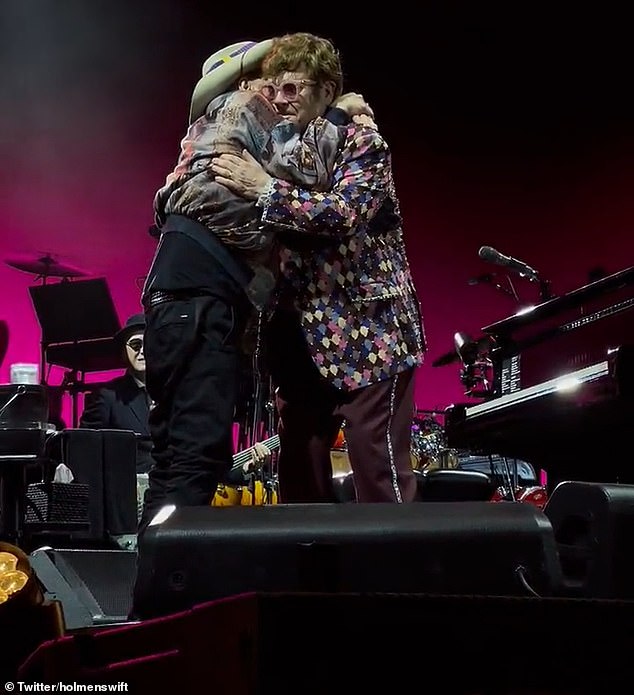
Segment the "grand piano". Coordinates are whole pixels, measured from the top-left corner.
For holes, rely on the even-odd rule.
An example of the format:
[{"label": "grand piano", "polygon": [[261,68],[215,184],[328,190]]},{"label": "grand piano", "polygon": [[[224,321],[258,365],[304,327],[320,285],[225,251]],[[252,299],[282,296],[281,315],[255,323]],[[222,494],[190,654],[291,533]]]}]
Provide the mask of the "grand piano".
[{"label": "grand piano", "polygon": [[630,267],[485,327],[481,330],[489,340],[493,378],[489,394],[479,402],[454,405],[447,409],[445,421],[447,443],[451,447],[524,460],[547,472],[549,488],[564,479],[609,482],[634,482],[634,267]]}]

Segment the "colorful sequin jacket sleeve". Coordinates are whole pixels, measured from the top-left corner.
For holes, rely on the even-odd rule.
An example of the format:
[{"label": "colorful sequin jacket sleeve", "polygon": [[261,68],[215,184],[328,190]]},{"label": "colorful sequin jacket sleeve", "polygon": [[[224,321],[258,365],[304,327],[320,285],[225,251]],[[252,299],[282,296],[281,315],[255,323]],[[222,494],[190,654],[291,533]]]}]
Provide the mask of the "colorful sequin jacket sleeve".
[{"label": "colorful sequin jacket sleeve", "polygon": [[346,236],[358,232],[359,226],[368,223],[389,193],[390,169],[390,154],[386,143],[376,130],[352,124],[347,128],[341,152],[335,162],[332,188],[325,192],[305,189],[280,179],[274,179],[269,189],[259,203],[263,206],[262,221],[286,229],[323,236]]}]

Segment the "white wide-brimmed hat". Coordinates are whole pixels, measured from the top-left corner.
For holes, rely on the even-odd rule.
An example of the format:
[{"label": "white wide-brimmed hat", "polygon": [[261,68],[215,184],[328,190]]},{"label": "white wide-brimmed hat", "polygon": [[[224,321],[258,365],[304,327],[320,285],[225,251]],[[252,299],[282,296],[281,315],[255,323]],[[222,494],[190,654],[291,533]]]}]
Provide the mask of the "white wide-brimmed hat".
[{"label": "white wide-brimmed hat", "polygon": [[218,51],[212,55],[204,62],[202,70],[202,77],[195,86],[191,102],[189,122],[190,124],[203,115],[208,104],[217,96],[223,93],[244,75],[258,68],[261,63],[272,47],[272,40],[268,39],[260,42],[247,41],[237,42]]}]

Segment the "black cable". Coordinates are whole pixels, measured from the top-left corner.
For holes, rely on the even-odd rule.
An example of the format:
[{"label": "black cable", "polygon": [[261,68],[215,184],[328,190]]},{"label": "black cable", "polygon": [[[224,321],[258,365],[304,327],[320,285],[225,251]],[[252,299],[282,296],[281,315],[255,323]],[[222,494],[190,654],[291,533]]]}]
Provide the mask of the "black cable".
[{"label": "black cable", "polygon": [[524,589],[530,594],[535,597],[541,598],[539,593],[531,586],[526,576],[527,575],[527,571],[525,567],[521,565],[519,565],[514,572],[517,578]]}]

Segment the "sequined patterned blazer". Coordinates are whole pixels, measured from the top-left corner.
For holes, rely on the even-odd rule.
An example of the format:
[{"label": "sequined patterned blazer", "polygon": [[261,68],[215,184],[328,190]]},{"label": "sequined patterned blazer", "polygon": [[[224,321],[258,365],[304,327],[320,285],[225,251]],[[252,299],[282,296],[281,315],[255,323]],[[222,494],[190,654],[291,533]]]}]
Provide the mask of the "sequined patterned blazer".
[{"label": "sequined patterned blazer", "polygon": [[286,231],[279,234],[287,248],[282,253],[278,298],[281,303],[291,301],[300,312],[303,330],[314,361],[321,374],[339,389],[349,390],[375,383],[421,363],[425,349],[423,320],[404,245],[401,215],[394,187],[389,148],[378,131],[350,124],[346,129],[342,150],[335,162],[332,189],[324,193],[299,188],[291,183],[276,179],[260,202],[263,206],[262,220]]}]

